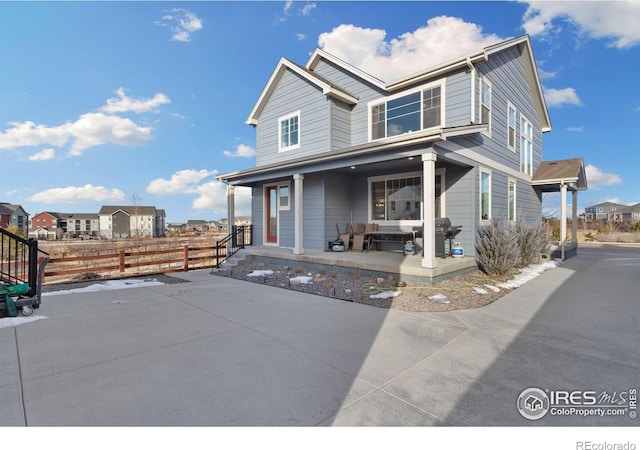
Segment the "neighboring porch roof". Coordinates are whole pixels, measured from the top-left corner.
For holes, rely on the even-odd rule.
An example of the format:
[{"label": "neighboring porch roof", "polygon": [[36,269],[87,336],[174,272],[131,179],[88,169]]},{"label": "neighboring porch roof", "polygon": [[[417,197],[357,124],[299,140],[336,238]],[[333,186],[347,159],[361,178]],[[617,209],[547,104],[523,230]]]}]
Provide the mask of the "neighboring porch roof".
[{"label": "neighboring porch roof", "polygon": [[532,178],[531,185],[540,187],[543,192],[558,192],[563,184],[570,190],[579,191],[588,189],[587,182],[583,159],[580,157],[571,159],[543,162],[539,166]]},{"label": "neighboring porch roof", "polygon": [[[478,124],[465,126],[444,128],[414,133],[409,137],[405,134],[391,138],[336,150],[331,150],[314,155],[297,158],[282,162],[275,163],[220,175],[215,177],[224,182],[236,185],[250,184],[256,181],[265,180],[274,175],[284,171],[291,173],[295,170],[302,173],[310,171],[310,167],[324,164],[328,164],[337,162],[343,166],[363,163],[350,160],[358,157],[362,158],[391,150],[396,151],[413,146],[446,140],[453,137],[478,133],[488,130],[486,124]],[[401,157],[396,154],[396,158]]]}]

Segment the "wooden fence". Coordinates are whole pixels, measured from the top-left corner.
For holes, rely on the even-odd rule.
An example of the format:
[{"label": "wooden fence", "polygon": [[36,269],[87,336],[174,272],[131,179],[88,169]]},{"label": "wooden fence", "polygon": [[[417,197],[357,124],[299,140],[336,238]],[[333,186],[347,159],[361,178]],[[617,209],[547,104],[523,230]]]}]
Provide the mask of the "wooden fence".
[{"label": "wooden fence", "polygon": [[186,271],[191,269],[215,267],[222,258],[226,257],[227,247],[215,245],[194,246],[184,245],[177,247],[152,250],[140,250],[122,249],[105,253],[88,254],[75,256],[52,256],[45,270],[43,283],[49,283],[71,281],[98,275],[102,278],[120,278],[135,275],[142,275]]}]

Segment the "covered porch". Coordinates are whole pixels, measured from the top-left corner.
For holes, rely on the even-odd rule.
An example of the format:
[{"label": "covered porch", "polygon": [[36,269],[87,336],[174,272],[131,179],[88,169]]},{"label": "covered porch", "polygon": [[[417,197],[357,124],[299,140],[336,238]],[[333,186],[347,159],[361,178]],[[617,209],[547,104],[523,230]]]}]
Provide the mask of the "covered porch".
[{"label": "covered porch", "polygon": [[[560,192],[560,242],[551,242],[550,257],[564,260],[577,254],[578,245],[577,238],[577,215],[578,192],[588,189],[584,163],[582,157],[562,160],[542,162],[536,171],[532,179],[532,186],[541,193],[549,193]],[[567,238],[567,192],[572,194],[572,225],[571,242]]]}]

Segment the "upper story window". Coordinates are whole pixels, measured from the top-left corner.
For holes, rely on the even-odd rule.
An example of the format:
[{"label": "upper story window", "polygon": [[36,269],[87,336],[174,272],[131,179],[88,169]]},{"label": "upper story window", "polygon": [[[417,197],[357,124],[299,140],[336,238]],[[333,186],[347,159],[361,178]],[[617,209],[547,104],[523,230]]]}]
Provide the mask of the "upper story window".
[{"label": "upper story window", "polygon": [[279,151],[288,150],[299,148],[300,144],[300,111],[278,119],[279,125]]},{"label": "upper story window", "polygon": [[509,103],[508,106],[508,148],[513,151],[517,150],[516,149],[516,125],[517,121],[516,114],[516,110],[514,106]]},{"label": "upper story window", "polygon": [[381,102],[370,107],[371,140],[389,137],[439,126],[441,125],[441,109],[442,90],[440,84],[430,87]]},{"label": "upper story window", "polygon": [[481,85],[480,100],[480,111],[481,123],[488,125],[488,134],[491,135],[491,121],[492,99],[492,86],[490,81],[486,78],[482,78]]},{"label": "upper story window", "polygon": [[531,123],[523,116],[521,116],[520,141],[520,171],[529,175],[532,175],[532,163],[533,129]]}]

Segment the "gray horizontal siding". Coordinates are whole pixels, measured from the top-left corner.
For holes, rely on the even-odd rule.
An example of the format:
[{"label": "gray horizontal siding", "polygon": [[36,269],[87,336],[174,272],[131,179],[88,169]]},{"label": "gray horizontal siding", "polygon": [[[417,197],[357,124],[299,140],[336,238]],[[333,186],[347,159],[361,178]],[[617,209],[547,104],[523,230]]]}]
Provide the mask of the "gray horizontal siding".
[{"label": "gray horizontal siding", "polygon": [[471,97],[471,90],[470,73],[462,71],[448,76],[447,75],[445,93],[446,93],[445,104],[446,105],[444,124],[447,127],[463,126],[471,124],[471,109],[470,105]]},{"label": "gray horizontal siding", "polygon": [[[260,116],[256,129],[257,149],[256,164],[259,166],[286,161],[290,159],[316,154],[327,150],[329,145],[329,103],[326,97],[319,88],[296,74],[286,71],[271,96]],[[295,112],[300,111],[299,129],[300,133],[300,148],[292,150],[278,151],[278,137],[279,127],[278,118]]]}]

